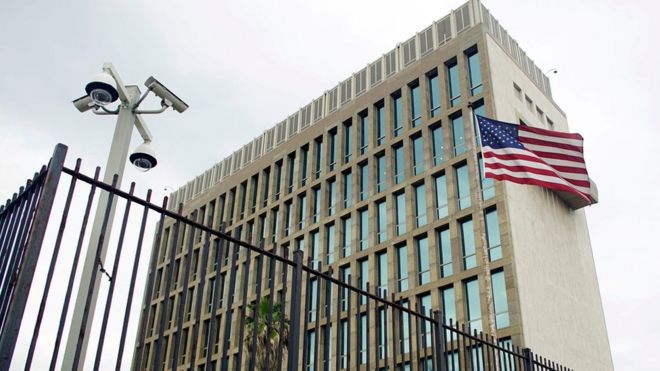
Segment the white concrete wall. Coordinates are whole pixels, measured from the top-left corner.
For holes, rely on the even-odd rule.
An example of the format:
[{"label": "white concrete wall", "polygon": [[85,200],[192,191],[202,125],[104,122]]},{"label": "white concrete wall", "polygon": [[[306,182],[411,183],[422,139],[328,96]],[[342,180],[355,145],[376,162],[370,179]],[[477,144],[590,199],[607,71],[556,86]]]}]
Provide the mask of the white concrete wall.
[{"label": "white concrete wall", "polygon": [[[612,361],[585,215],[582,210],[573,211],[551,192],[539,187],[506,183],[505,188],[507,207],[512,237],[514,267],[519,293],[519,301],[525,345],[544,356],[576,370],[613,370]],[[529,125],[563,131],[568,131],[566,119],[560,109],[544,96],[491,37],[487,35],[487,55],[494,98],[495,119],[515,123],[522,119]],[[554,123],[554,128],[540,121],[534,112],[537,104]],[[525,102],[525,93],[534,101],[534,111],[529,111]],[[514,91],[514,81],[523,91],[522,101],[518,99]]]}]

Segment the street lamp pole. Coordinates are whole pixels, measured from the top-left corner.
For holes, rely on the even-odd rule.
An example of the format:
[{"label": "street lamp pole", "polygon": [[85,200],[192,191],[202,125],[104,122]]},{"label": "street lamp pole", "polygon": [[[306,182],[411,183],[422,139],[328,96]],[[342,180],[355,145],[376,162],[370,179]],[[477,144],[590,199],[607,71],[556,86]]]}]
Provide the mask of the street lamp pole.
[{"label": "street lamp pole", "polygon": [[[88,98],[84,96],[73,102],[81,112],[92,109],[95,114],[114,114],[118,116],[103,179],[104,183],[111,184],[115,175],[118,177],[117,186],[121,185],[123,175],[129,151],[133,127],[137,128],[145,143],[149,144],[152,139],[150,131],[146,126],[140,114],[159,113],[174,105],[171,100],[161,96],[154,88],[154,84],[163,89],[164,87],[153,78],[147,79],[148,89],[142,97],[138,87],[134,85],[125,86],[112,64],[106,63],[103,67],[104,72],[112,77],[116,83],[116,92],[120,101],[118,108],[113,111],[109,110]],[[74,371],[83,370],[86,351],[89,340],[89,333],[91,329],[101,279],[101,275],[97,275],[93,283],[91,279],[95,270],[100,268],[98,264],[105,260],[115,212],[116,203],[112,204],[105,232],[106,237],[100,242],[100,237],[105,213],[109,200],[109,193],[101,190],[91,231],[89,242],[84,261],[75,304],[70,326],[61,369],[68,371]],[[162,110],[140,111],[137,108],[151,90],[163,98]],[[136,166],[144,170],[148,170],[156,164],[155,158],[151,157],[153,163],[140,163],[133,161]],[[181,113],[188,106],[179,100],[183,109],[174,108]],[[99,261],[96,261],[96,253],[101,243]],[[76,102],[84,99],[86,105],[79,106]]]}]

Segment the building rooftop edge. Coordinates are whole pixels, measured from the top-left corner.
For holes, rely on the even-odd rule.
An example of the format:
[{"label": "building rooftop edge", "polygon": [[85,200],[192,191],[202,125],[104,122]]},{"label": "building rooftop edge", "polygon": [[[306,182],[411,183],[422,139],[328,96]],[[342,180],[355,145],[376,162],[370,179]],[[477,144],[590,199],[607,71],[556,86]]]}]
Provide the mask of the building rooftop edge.
[{"label": "building rooftop edge", "polygon": [[549,80],[519,46],[479,0],[470,0],[406,40],[397,44],[394,48],[343,81],[271,128],[267,130],[253,140],[170,194],[170,210],[180,203],[190,201],[225,178],[235,173],[301,132],[375,87],[399,72],[404,70],[426,55],[467,30],[479,24],[483,24],[488,32],[554,105]]}]

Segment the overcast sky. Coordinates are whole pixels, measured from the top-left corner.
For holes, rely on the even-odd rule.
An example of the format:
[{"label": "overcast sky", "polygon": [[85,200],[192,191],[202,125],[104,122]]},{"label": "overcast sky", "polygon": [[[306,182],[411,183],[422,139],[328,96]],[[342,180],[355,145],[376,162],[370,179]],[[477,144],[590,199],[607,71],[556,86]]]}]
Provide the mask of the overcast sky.
[{"label": "overcast sky", "polygon": [[[94,166],[105,163],[116,118],[79,113],[69,101],[84,94],[83,87],[107,60],[114,63],[126,84],[140,85],[152,74],[191,105],[183,115],[172,111],[145,118],[152,131],[159,164],[154,170],[141,174],[128,165],[123,185],[136,180],[140,192],[152,187],[157,198],[190,180],[333,86],[464,2],[460,0],[440,1],[264,1],[61,1],[11,1],[4,1],[0,17],[0,198],[7,198],[50,157],[57,142],[69,145],[69,167],[77,156],[84,160],[83,170],[90,175]],[[555,100],[567,114],[571,130],[583,134],[588,168],[599,188],[600,202],[586,210],[614,361],[618,370],[657,370],[660,358],[648,345],[655,344],[660,326],[660,296],[658,267],[660,245],[651,233],[660,229],[660,167],[659,124],[650,114],[658,99],[660,55],[658,45],[660,4],[655,1],[493,0],[484,3],[543,71],[556,67],[560,73],[550,76]],[[157,108],[158,100],[150,100],[143,105]],[[142,143],[135,132],[132,147]]]}]

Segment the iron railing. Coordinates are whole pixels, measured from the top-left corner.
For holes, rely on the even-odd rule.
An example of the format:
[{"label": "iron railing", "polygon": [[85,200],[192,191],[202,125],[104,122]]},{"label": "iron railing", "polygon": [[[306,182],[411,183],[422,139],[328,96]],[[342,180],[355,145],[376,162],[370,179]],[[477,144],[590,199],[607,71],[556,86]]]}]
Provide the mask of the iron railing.
[{"label": "iron railing", "polygon": [[[10,369],[56,369],[82,246],[86,241],[88,220],[97,192],[108,192],[110,196],[97,249],[97,258],[104,241],[111,207],[114,203],[122,213],[112,265],[99,260],[95,275],[107,274],[105,304],[95,313],[84,313],[101,321],[95,350],[83,359],[79,341],[74,364],[87,365],[93,370],[129,367],[135,370],[241,370],[245,369],[292,370],[569,370],[516,346],[508,339],[497,339],[443,317],[442,313],[400,293],[388,293],[358,279],[347,270],[323,266],[300,250],[292,252],[286,247],[261,242],[257,245],[242,240],[246,234],[238,226],[229,232],[212,227],[212,214],[183,216],[181,204],[176,212],[169,210],[167,197],[160,206],[151,203],[151,191],[143,198],[134,195],[135,184],[126,192],[98,180],[99,168],[93,178],[80,173],[80,159],[73,170],[63,166],[66,147],[58,144],[50,164],[0,210],[1,326],[0,371]],[[24,321],[23,315],[61,173],[70,177],[61,217],[53,240],[46,241],[52,252],[46,266],[44,291],[37,293],[39,309],[30,321]],[[159,218],[149,263],[140,321],[136,329],[137,341],[131,352],[125,352],[131,311],[136,306],[134,295],[149,215]],[[17,336],[24,322],[29,323],[32,335],[29,346],[16,352]],[[121,330],[110,321],[113,299],[127,299],[120,316]],[[76,188],[81,182],[89,191],[82,194],[83,208],[72,206]],[[130,281],[124,290],[117,290],[116,281],[130,267]],[[38,341],[43,326],[52,327],[53,340],[49,342]],[[73,251],[70,257],[60,256],[60,248],[67,240]],[[64,294],[48,301],[54,285],[60,285]],[[139,230],[136,236],[131,234],[128,221],[138,219]],[[67,268],[68,277],[53,278],[58,266]],[[133,252],[129,264],[120,264],[129,246]],[[108,342],[114,342],[112,354],[102,354]],[[173,228],[173,238],[165,239],[164,227]],[[89,336],[91,330],[83,326],[78,339]],[[73,223],[69,213],[80,213],[80,223]],[[60,320],[44,324],[46,314]],[[14,353],[23,355],[13,360]]]}]

